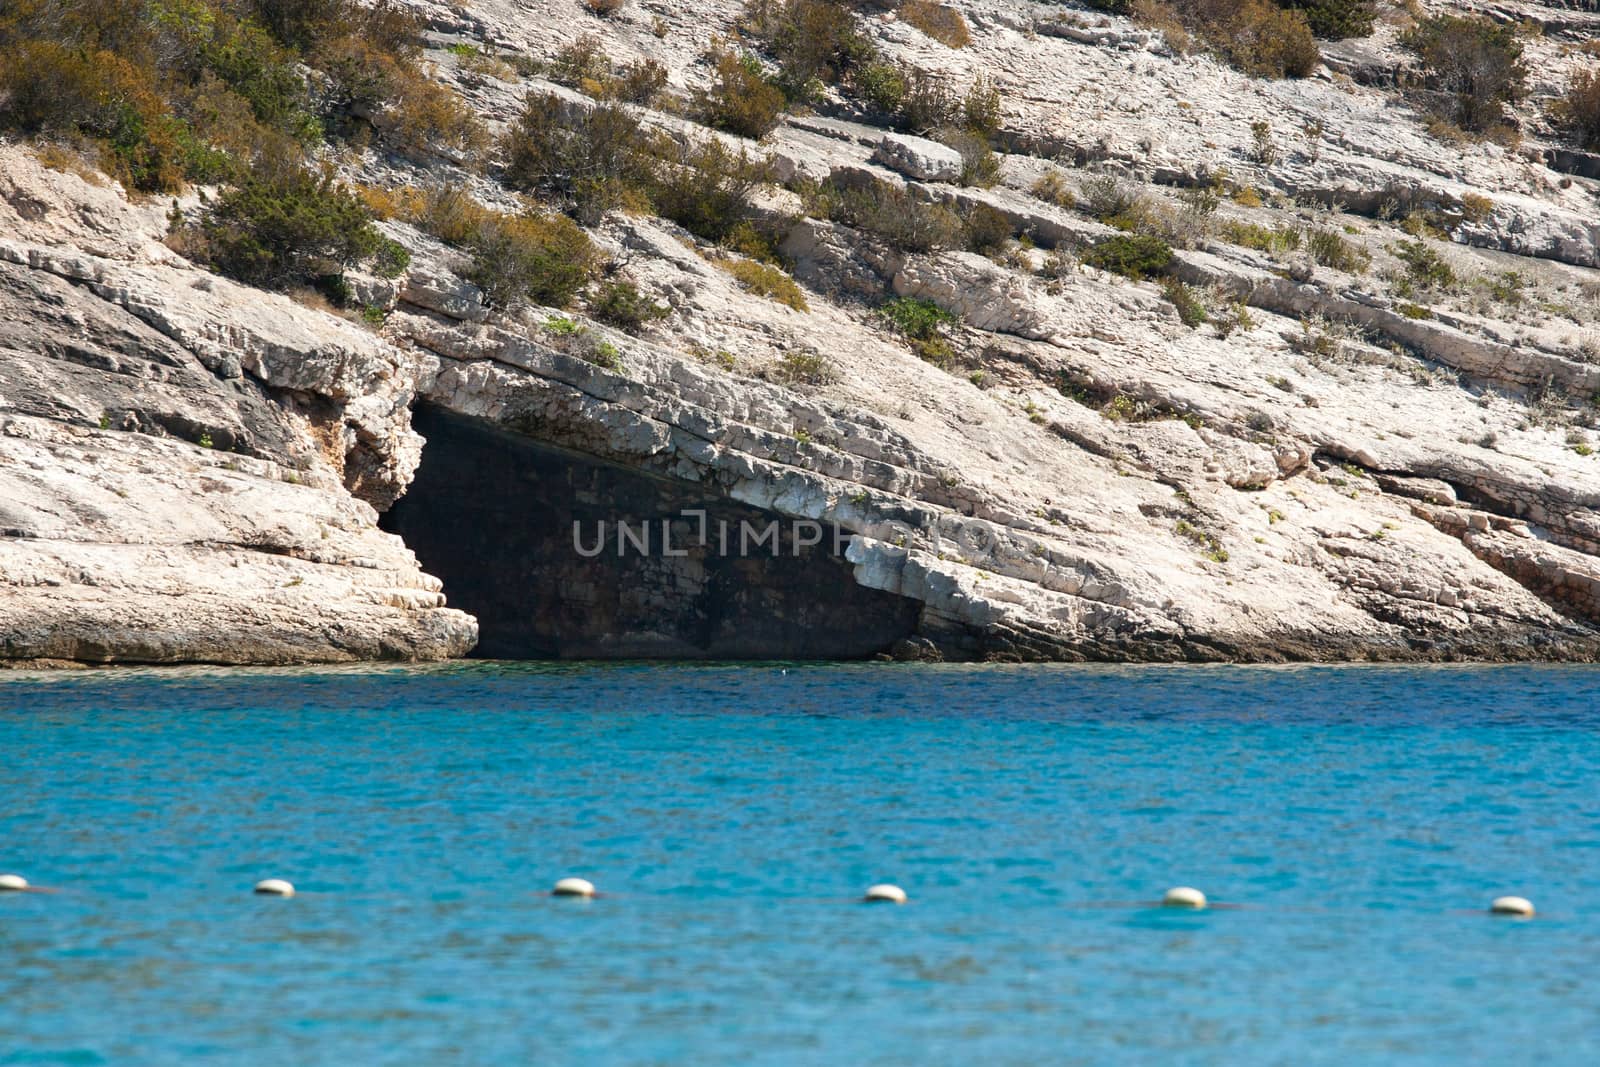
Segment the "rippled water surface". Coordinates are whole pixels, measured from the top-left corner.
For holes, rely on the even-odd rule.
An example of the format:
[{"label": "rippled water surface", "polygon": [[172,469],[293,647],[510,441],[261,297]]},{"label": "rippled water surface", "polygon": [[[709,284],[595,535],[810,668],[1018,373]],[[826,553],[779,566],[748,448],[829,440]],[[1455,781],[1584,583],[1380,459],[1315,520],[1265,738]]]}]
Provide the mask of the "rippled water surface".
[{"label": "rippled water surface", "polygon": [[[1600,669],[1334,669],[769,666],[523,668],[490,664],[417,671],[107,673],[0,678],[0,866],[60,892],[0,895],[0,1063],[541,1063],[633,1064],[1600,1063]],[[1183,914],[1142,905],[1173,884],[1192,884],[1238,909]],[[568,873],[591,878],[608,896],[589,902],[549,899],[548,886]],[[1482,914],[1494,895],[1528,895],[1542,914],[1527,923]],[[862,906],[851,899],[879,880],[904,885],[909,906]],[[272,875],[298,884],[294,900],[252,897],[251,884]]]}]

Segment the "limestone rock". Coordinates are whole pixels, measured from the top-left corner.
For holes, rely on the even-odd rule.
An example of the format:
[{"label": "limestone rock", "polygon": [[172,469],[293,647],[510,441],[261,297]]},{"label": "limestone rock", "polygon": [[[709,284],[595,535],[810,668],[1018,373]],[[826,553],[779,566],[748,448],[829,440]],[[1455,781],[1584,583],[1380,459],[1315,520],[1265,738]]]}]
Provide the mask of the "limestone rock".
[{"label": "limestone rock", "polygon": [[962,175],[963,163],[960,152],[929,139],[907,135],[890,134],[882,137],[874,152],[872,159],[912,179],[930,181],[955,181]]}]

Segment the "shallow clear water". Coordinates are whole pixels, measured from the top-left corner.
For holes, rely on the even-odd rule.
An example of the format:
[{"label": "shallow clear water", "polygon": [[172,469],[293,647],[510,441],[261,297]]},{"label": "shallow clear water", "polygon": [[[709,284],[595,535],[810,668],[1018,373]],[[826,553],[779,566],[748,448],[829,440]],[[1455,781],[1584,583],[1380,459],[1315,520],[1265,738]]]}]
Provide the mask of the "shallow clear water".
[{"label": "shallow clear water", "polygon": [[[480,665],[419,671],[105,673],[0,679],[0,866],[61,892],[0,896],[0,1063],[308,1062],[334,1064],[547,1062],[559,1056],[592,1063],[1600,1063],[1600,669],[935,668],[890,666],[530,667]],[[1179,883],[1247,908],[1181,914],[1140,905]],[[543,895],[564,874],[584,875],[614,895],[584,903]],[[1480,914],[1493,895],[1529,895],[1542,913],[1530,923]],[[869,883],[889,880],[911,892],[905,908],[851,903]],[[296,899],[254,898],[248,888],[267,875],[295,881]]]}]

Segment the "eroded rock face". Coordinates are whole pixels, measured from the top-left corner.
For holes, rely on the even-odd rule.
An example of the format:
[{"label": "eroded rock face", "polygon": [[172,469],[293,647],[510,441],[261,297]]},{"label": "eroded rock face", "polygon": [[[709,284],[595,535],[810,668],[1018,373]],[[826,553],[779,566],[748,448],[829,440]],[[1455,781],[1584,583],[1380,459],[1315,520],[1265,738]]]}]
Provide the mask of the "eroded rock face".
[{"label": "eroded rock face", "polygon": [[[782,181],[888,182],[964,216],[991,207],[1027,238],[991,258],[950,248],[909,254],[835,221],[798,217],[800,196],[770,190],[759,203],[811,304],[803,312],[743,290],[711,247],[663,221],[614,214],[592,232],[627,278],[673,313],[632,338],[562,308],[582,333],[549,330],[553,310],[488,308],[456,254],[398,221],[385,225],[415,253],[411,272],[393,282],[357,279],[363,300],[391,313],[382,332],[197,271],[161,244],[164,209],[41,167],[15,146],[0,153],[0,658],[253,662],[462,655],[480,634],[482,654],[1174,660],[1585,658],[1600,653],[1600,474],[1585,399],[1600,389],[1600,327],[1593,178],[1551,146],[1530,103],[1525,150],[1441,143],[1389,93],[1402,55],[1392,25],[1337,50],[1334,75],[1278,84],[1248,79],[1122,18],[1008,0],[958,0],[975,41],[955,52],[892,18],[863,24],[885,55],[936,73],[958,97],[982,75],[1003,94],[1001,181],[991,189],[960,187],[960,155],[939,144],[872,126],[832,96],[756,144],[717,133],[732,150],[770,155]],[[704,32],[731,25],[742,5],[719,0],[640,6],[597,20],[569,0],[419,2],[440,71],[495,129],[515,118],[523,92],[554,92],[570,110],[597,106],[576,91],[467,70],[444,46],[458,39],[547,59],[590,32],[615,60],[658,59],[678,92],[705,87]],[[1084,211],[1089,166],[1181,223],[1171,275],[1207,308],[1207,322],[1184,325],[1163,289],[1080,266],[1075,253],[1116,232]],[[687,506],[733,522],[816,522],[843,532],[839,550],[769,558],[615,552],[617,523],[671,519]],[[892,295],[929,300],[960,318],[921,359],[876,310]],[[1452,239],[1426,238],[1459,279],[1454,290],[1400,287],[1398,244],[1443,224]],[[399,185],[490,182],[440,163],[428,174],[370,152],[346,164],[346,178]],[[1200,226],[1176,191],[1224,178],[1233,190]],[[1509,2],[1495,11],[1577,34],[1591,17]],[[681,143],[714,135],[680,115],[634,108],[643,123]],[[586,557],[571,541],[570,522],[612,522],[612,553]],[[1578,61],[1555,42],[1528,44],[1553,79]],[[1313,232],[1349,243],[1350,257],[1311,254]],[[1290,228],[1302,236],[1291,252],[1261,236]]]},{"label": "eroded rock face", "polygon": [[438,659],[464,655],[477,638],[474,619],[446,606],[440,587],[399,539],[379,530],[373,503],[387,504],[410,479],[422,441],[409,427],[407,363],[392,349],[344,322],[204,275],[139,240],[137,225],[119,231],[98,216],[104,191],[85,186],[66,220],[56,217],[63,204],[74,204],[69,178],[44,171],[16,149],[3,149],[8,203],[27,211],[28,237],[79,242],[103,234],[105,258],[54,244],[7,240],[0,249],[0,661],[269,664],[387,659]]}]

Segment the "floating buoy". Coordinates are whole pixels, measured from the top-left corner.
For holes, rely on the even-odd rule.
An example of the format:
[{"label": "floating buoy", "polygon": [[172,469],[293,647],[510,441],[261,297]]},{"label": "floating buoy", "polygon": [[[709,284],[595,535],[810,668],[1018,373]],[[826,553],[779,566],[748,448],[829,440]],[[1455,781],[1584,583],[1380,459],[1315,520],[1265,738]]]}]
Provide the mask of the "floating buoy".
[{"label": "floating buoy", "polygon": [[877,884],[868,888],[864,897],[865,902],[878,902],[898,904],[905,904],[909,898],[902,888],[892,884]]},{"label": "floating buoy", "polygon": [[1535,914],[1535,910],[1531,902],[1526,898],[1515,896],[1502,896],[1493,900],[1489,908],[1492,914],[1517,916],[1522,917],[1531,917]]},{"label": "floating buoy", "polygon": [[572,877],[560,879],[554,886],[552,894],[556,896],[586,897],[593,897],[596,892],[594,885],[586,879]]},{"label": "floating buoy", "polygon": [[1203,909],[1207,907],[1207,899],[1204,893],[1197,889],[1190,887],[1174,887],[1165,892],[1162,902],[1163,907]]},{"label": "floating buoy", "polygon": [[295,895],[295,887],[289,882],[282,879],[271,878],[260,881],[256,883],[253,890],[254,894],[284,897],[291,897]]},{"label": "floating buoy", "polygon": [[26,879],[19,875],[13,874],[0,875],[0,891],[7,891],[18,892],[28,890],[29,884]]}]

